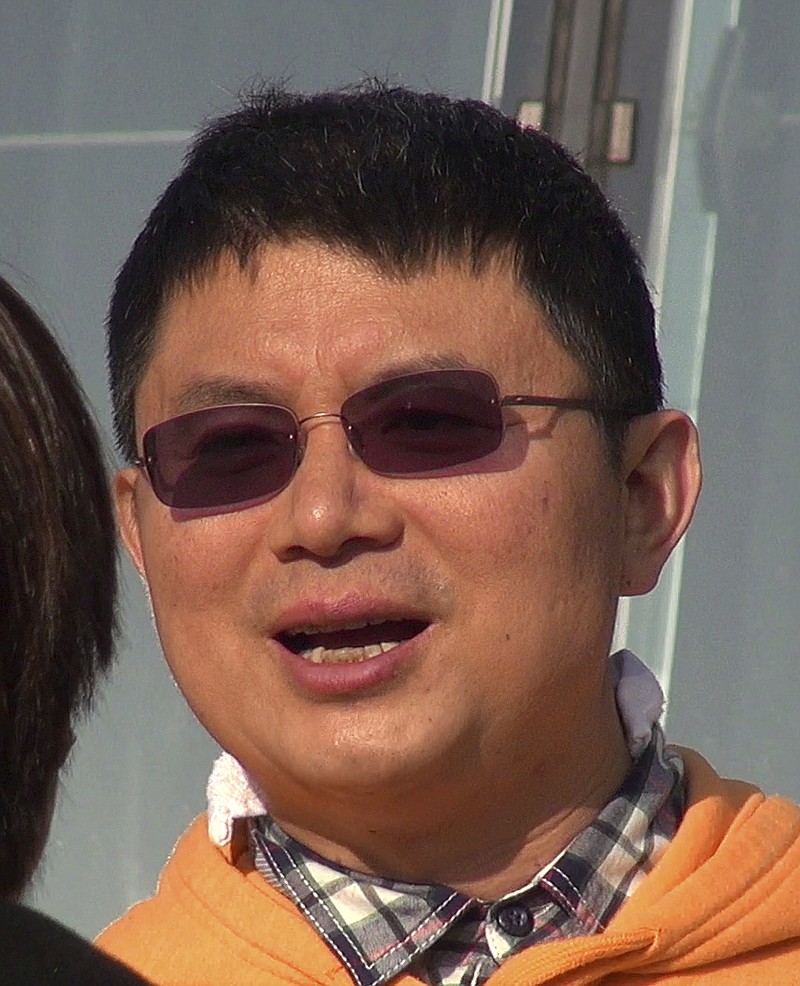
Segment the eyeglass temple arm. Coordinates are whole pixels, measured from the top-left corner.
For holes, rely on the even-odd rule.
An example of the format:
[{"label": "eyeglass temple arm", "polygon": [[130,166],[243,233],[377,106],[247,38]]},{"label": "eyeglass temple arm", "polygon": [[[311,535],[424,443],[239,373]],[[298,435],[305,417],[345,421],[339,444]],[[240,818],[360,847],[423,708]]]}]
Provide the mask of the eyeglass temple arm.
[{"label": "eyeglass temple arm", "polygon": [[636,416],[650,413],[657,409],[644,404],[610,405],[595,399],[512,394],[501,397],[500,406],[525,406],[550,407],[571,410],[582,410],[596,413],[626,416]]}]

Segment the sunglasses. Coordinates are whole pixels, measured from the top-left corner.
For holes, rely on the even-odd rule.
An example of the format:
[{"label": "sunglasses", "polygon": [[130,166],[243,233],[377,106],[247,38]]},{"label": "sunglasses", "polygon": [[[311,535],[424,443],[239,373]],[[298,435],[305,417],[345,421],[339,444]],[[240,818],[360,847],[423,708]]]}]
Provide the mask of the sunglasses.
[{"label": "sunglasses", "polygon": [[302,460],[301,425],[320,418],[339,418],[355,455],[373,472],[388,476],[421,475],[469,463],[487,456],[500,446],[506,426],[501,408],[508,406],[548,407],[628,417],[644,411],[610,407],[595,400],[525,395],[500,396],[496,380],[486,371],[470,369],[440,369],[400,375],[358,391],[346,399],[339,412],[320,412],[300,419],[286,406],[256,403],[215,406],[183,414],[153,426],[143,435],[143,456],[134,463],[145,470],[157,498],[174,509],[201,509],[221,512],[253,505],[277,494],[289,484]]}]

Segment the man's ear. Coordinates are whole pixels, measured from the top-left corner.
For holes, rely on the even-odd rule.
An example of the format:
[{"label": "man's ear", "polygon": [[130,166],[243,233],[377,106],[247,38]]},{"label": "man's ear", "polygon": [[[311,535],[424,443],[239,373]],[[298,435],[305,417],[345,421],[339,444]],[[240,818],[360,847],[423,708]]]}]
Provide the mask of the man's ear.
[{"label": "man's ear", "polygon": [[113,495],[121,538],[141,578],[146,579],[145,575],[135,492],[137,483],[142,476],[136,467],[128,467],[121,470],[115,475],[113,483]]},{"label": "man's ear", "polygon": [[663,566],[690,523],[700,491],[702,477],[696,427],[687,415],[677,410],[662,410],[633,419],[628,428],[623,453],[623,476],[627,492],[625,541],[620,592],[623,596],[645,594],[655,587]]}]

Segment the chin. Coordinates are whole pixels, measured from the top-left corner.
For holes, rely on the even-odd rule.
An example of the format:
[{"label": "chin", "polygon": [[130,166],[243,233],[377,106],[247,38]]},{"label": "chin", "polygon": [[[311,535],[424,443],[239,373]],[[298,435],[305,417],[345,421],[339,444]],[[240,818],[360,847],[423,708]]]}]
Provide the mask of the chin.
[{"label": "chin", "polygon": [[[295,756],[278,772],[285,776],[288,771],[298,786],[316,795],[323,791],[333,797],[385,799],[389,801],[396,797],[407,797],[417,791],[433,786],[446,787],[464,773],[465,765],[460,769],[452,752],[441,748],[434,750],[430,742],[418,742],[415,746],[377,743],[373,739],[372,743],[360,744],[338,742],[331,745],[326,755],[316,749],[307,756]],[[265,787],[269,793],[271,787],[268,783]]]}]

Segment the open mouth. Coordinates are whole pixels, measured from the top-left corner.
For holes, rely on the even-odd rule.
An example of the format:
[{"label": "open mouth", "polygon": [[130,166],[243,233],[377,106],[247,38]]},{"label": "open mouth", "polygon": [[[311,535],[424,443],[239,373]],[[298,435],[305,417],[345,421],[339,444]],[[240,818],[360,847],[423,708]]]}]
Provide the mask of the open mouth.
[{"label": "open mouth", "polygon": [[318,627],[305,627],[278,634],[279,642],[293,653],[312,663],[359,663],[376,657],[393,649],[401,643],[414,637],[426,629],[428,625],[425,621],[409,619],[379,621],[361,621],[342,624],[332,628]]}]

